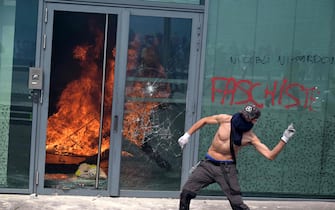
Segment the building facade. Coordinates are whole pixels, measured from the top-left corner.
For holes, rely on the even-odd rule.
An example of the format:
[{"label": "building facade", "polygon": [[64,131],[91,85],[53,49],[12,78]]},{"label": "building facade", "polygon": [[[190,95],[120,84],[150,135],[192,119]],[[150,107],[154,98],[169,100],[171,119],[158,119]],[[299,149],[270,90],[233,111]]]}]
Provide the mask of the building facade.
[{"label": "building facade", "polygon": [[[255,132],[265,144],[272,148],[278,141],[287,125],[293,122],[298,132],[275,161],[269,161],[256,152],[252,146],[242,149],[237,159],[241,188],[245,195],[250,197],[335,198],[335,153],[334,134],[335,114],[334,110],[335,46],[335,1],[289,0],[128,0],[1,0],[0,5],[0,151],[0,193],[18,193],[94,195],[119,196],[177,197],[181,187],[186,180],[193,165],[203,158],[215,132],[216,126],[207,126],[193,136],[190,143],[182,151],[176,141],[199,117],[220,113],[232,114],[248,103],[255,103],[262,111],[262,115],[255,128]],[[222,195],[218,185],[212,185],[201,191],[201,195]]]}]

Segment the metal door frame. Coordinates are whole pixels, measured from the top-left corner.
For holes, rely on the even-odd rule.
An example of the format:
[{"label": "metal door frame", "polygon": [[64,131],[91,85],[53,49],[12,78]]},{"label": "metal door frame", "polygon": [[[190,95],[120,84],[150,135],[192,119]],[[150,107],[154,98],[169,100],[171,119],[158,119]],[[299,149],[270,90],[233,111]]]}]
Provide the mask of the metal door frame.
[{"label": "metal door frame", "polygon": [[[202,31],[204,18],[202,13],[197,13],[191,12],[187,13],[178,11],[165,11],[157,10],[139,9],[133,8],[135,9],[129,9],[129,15],[162,17],[181,18],[187,18],[192,19],[192,23],[191,42],[190,49],[189,68],[187,94],[186,98],[185,129],[191,126],[190,125],[194,123],[198,116],[199,112],[199,103],[201,96],[198,94],[202,86],[199,81],[201,81],[202,49],[203,34]],[[180,188],[185,183],[191,168],[197,161],[198,147],[193,136],[189,146],[184,147],[183,154],[181,176],[181,183]],[[151,191],[129,190],[122,190],[118,189],[120,193],[120,196],[152,197],[179,197],[179,191]],[[129,27],[127,27],[127,40],[128,38]],[[128,25],[129,23],[129,17],[128,15]]]},{"label": "metal door frame", "polygon": [[[192,18],[192,28],[189,71],[185,123],[186,127],[196,120],[199,109],[198,103],[200,95],[195,93],[199,92],[199,86],[197,82],[201,81],[200,77],[202,60],[201,58],[203,17],[203,10],[197,7],[191,6],[188,12],[181,12],[180,9],[156,9],[146,6],[136,6],[132,7],[123,5],[108,4],[83,2],[79,3],[59,0],[44,0],[40,5],[40,10],[39,31],[37,42],[37,55],[40,55],[38,62],[43,71],[44,76],[43,89],[41,92],[40,101],[35,109],[36,119],[35,123],[36,127],[32,134],[35,138],[35,146],[32,153],[34,160],[33,193],[40,194],[53,194],[55,190],[44,188],[45,158],[45,150],[46,130],[48,110],[48,103],[50,80],[51,53],[52,51],[53,17],[54,11],[85,12],[91,13],[112,14],[118,15],[117,36],[116,43],[117,53],[115,61],[115,78],[119,78],[114,82],[114,96],[118,93],[124,93],[126,74],[129,25],[130,15],[189,18]],[[120,192],[119,182],[120,178],[121,151],[122,141],[122,132],[123,118],[124,94],[113,98],[113,106],[112,117],[116,116],[120,119],[116,122],[112,120],[111,131],[111,137],[113,140],[110,145],[108,186],[107,190],[74,189],[69,191],[61,191],[60,194],[89,195],[98,195],[112,196],[129,195],[143,196],[143,192]],[[183,184],[187,177],[188,171],[194,162],[194,155],[198,152],[193,142],[190,147],[186,147],[183,156],[183,164],[181,182]],[[148,192],[147,196],[157,196],[157,192]],[[171,191],[166,193],[171,197]],[[176,196],[179,192],[172,192]],[[116,127],[120,129],[112,130]]]},{"label": "metal door frame", "polygon": [[[91,13],[97,13],[105,15],[112,14],[118,15],[117,37],[121,38],[122,33],[120,27],[122,25],[120,16],[121,12],[121,8],[112,8],[100,7],[89,5],[62,4],[56,3],[46,3],[43,8],[43,15],[41,48],[41,66],[43,70],[45,80],[43,85],[44,87],[41,98],[40,111],[38,131],[40,136],[37,140],[36,158],[37,162],[36,183],[36,192],[39,194],[50,194],[55,193],[55,189],[50,189],[44,188],[45,158],[45,150],[46,132],[48,108],[48,102],[51,71],[52,36],[53,32],[54,11],[84,12]],[[104,195],[108,195],[110,184],[108,184],[107,190],[101,190],[97,189],[93,190],[89,189],[84,189],[58,190],[60,194],[74,194],[95,195],[99,194]],[[113,100],[113,107],[120,107],[121,102],[116,96]],[[114,94],[119,86],[115,80],[114,87]],[[122,57],[120,61],[120,52],[118,52],[117,58],[118,62],[122,62]],[[119,131],[112,131],[114,136],[120,135]],[[112,116],[118,115],[115,108],[113,110]],[[116,47],[120,48],[120,41],[117,39]],[[115,68],[123,69],[116,64]],[[114,76],[120,78],[118,74]],[[113,136],[113,140],[118,138]],[[112,170],[110,166],[108,170]],[[111,145],[112,149],[113,145]]]}]

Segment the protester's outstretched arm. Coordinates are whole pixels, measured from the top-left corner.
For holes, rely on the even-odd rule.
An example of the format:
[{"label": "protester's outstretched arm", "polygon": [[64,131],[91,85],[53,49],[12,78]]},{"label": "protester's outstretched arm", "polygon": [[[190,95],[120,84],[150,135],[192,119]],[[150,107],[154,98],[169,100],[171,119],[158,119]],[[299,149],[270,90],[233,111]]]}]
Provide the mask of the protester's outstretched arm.
[{"label": "protester's outstretched arm", "polygon": [[254,145],[257,151],[263,155],[265,157],[270,160],[274,160],[277,156],[283,149],[284,147],[292,136],[294,135],[295,131],[293,124],[290,124],[286,130],[284,131],[283,135],[275,147],[271,150],[264,144],[255,136],[251,141],[252,145]]},{"label": "protester's outstretched arm", "polygon": [[222,114],[220,115],[215,115],[202,118],[195,123],[189,128],[187,132],[185,132],[183,136],[181,136],[178,140],[178,142],[181,148],[182,148],[188,143],[190,136],[205,125],[208,124],[217,124],[223,121],[223,120],[227,115]]}]

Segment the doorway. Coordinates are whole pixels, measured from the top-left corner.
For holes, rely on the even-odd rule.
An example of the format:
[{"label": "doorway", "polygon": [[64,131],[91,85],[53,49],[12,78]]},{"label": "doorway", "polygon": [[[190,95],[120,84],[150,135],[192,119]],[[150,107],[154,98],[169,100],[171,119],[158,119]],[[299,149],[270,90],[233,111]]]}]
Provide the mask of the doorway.
[{"label": "doorway", "polygon": [[66,11],[54,11],[50,76],[48,116],[46,135],[46,149],[44,187],[49,188],[61,187],[62,189],[87,188],[107,189],[107,179],[110,138],[111,114],[113,107],[114,72],[115,60],[114,56],[116,41],[117,15]]},{"label": "doorway", "polygon": [[92,194],[103,194],[119,196],[121,191],[178,191],[181,183],[182,153],[176,140],[184,131],[185,119],[188,114],[188,93],[194,84],[188,82],[191,78],[195,78],[199,71],[195,68],[198,64],[196,46],[200,36],[196,33],[200,23],[200,15],[195,13],[165,12],[149,10],[65,4],[49,3],[44,6],[48,12],[44,27],[45,48],[42,55],[42,60],[45,79],[40,114],[39,144],[37,157],[38,175],[37,190],[41,193]]}]

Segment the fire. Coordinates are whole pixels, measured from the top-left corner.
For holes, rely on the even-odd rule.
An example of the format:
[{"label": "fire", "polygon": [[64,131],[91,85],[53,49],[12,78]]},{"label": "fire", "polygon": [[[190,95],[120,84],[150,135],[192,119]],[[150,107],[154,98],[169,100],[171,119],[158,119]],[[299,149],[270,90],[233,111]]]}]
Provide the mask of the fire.
[{"label": "fire", "polygon": [[[95,30],[95,44],[91,45],[81,45],[76,47],[73,52],[73,58],[78,60],[82,71],[79,78],[69,83],[62,92],[57,105],[57,112],[52,115],[48,118],[48,122],[46,146],[47,154],[67,156],[90,156],[97,155],[98,151],[98,145],[100,121],[100,107],[102,96],[102,64],[98,64],[102,53],[104,40],[102,31]],[[123,137],[139,147],[142,145],[146,135],[152,131],[150,117],[153,111],[158,108],[159,102],[156,101],[144,100],[149,98],[165,98],[169,96],[170,90],[166,82],[162,81],[140,81],[129,83],[126,88],[126,98],[133,97],[142,100],[136,101],[126,100],[123,127]],[[137,48],[128,49],[128,60],[127,71],[137,68],[138,74],[134,77],[157,78],[162,80],[166,77],[162,66],[154,60],[155,56],[154,52],[149,48],[142,52]],[[103,152],[109,149],[110,140],[111,115],[113,96],[114,74],[115,58],[116,52],[114,47],[111,57],[107,59],[104,104],[104,111],[102,131],[102,142],[101,151]],[[139,54],[143,54],[143,63],[136,63]]]}]

